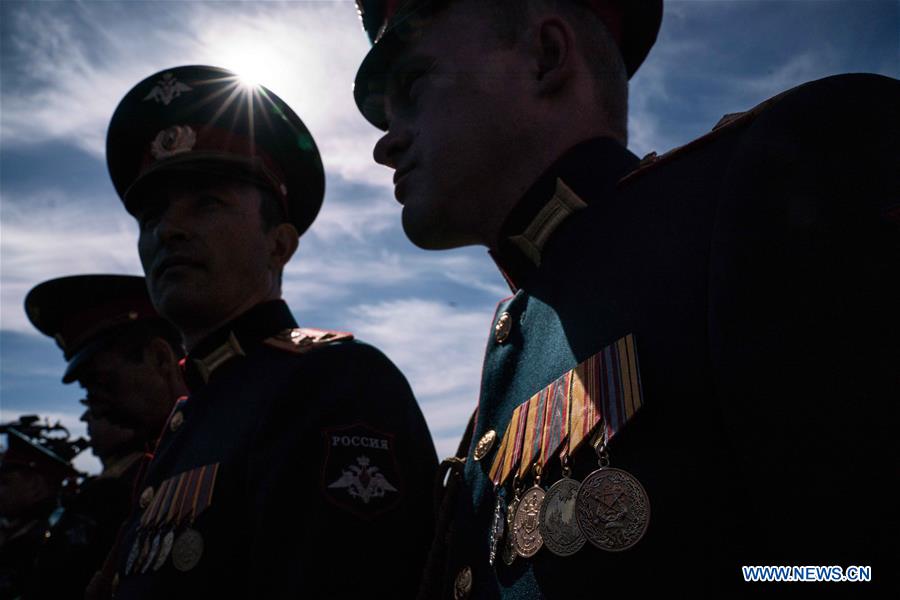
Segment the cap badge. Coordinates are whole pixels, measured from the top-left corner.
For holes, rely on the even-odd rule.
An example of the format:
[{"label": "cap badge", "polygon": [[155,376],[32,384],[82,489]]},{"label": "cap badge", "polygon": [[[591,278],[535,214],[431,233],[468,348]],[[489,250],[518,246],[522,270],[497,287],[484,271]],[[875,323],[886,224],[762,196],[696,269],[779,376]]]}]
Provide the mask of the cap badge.
[{"label": "cap badge", "polygon": [[165,73],[148,95],[142,100],[146,101],[151,99],[166,106],[170,104],[172,100],[180,96],[182,93],[192,91],[193,88],[177,80],[172,73]]},{"label": "cap badge", "polygon": [[173,126],[165,129],[159,132],[151,144],[150,150],[153,157],[158,160],[170,157],[177,154],[190,151],[194,146],[196,142],[196,134],[192,128],[186,125],[184,126]]}]

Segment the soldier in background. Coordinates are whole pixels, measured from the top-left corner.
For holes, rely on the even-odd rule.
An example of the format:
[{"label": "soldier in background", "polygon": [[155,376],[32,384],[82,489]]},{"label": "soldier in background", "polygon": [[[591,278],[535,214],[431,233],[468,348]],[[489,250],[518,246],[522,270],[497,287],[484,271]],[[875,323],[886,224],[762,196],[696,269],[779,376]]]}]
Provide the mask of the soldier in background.
[{"label": "soldier in background", "polygon": [[126,524],[111,585],[119,599],[225,597],[412,597],[432,531],[431,487],[437,460],[425,420],[402,373],[381,352],[346,333],[300,328],[282,297],[282,273],[298,246],[298,237],[312,224],[324,197],[324,171],[314,140],[298,116],[271,90],[246,84],[226,69],[185,65],[148,76],[125,95],[113,115],[107,137],[107,161],[115,188],[140,229],[138,247],[154,306],[179,329],[186,344],[185,374],[190,394],[174,411],[140,490],[139,502]]},{"label": "soldier in background", "polygon": [[143,277],[116,275],[78,275],[49,280],[33,288],[25,299],[25,310],[34,327],[57,341],[67,362],[63,383],[78,383],[85,391],[83,420],[86,424],[91,448],[102,464],[102,473],[85,481],[78,493],[65,499],[61,512],[40,549],[30,598],[82,598],[87,585],[112,547],[117,531],[130,509],[133,492],[140,473],[177,398],[185,393],[179,361],[183,354],[177,331],[157,314],[150,303]]},{"label": "soldier in background", "polygon": [[26,416],[16,422],[0,425],[0,434],[5,437],[3,452],[0,456],[0,600],[6,600],[23,596],[32,598],[38,582],[34,574],[35,562],[40,548],[57,513],[59,497],[65,483],[74,483],[79,474],[71,465],[71,459],[86,446],[83,439],[69,443],[68,432],[61,426],[42,425],[36,416]]},{"label": "soldier in background", "polygon": [[479,406],[450,478],[459,494],[447,493],[423,598],[526,598],[727,597],[764,588],[743,581],[741,565],[870,565],[871,583],[781,583],[780,591],[896,592],[898,520],[896,482],[900,347],[900,195],[898,191],[900,82],[873,74],[838,75],[796,87],[742,114],[727,115],[708,135],[663,156],[640,159],[627,150],[627,84],[654,44],[662,15],[662,0],[376,0],[360,2],[373,46],[359,67],[354,92],[360,112],[386,134],[375,144],[374,159],[392,169],[405,232],[420,247],[434,250],[483,244],[509,283],[512,295],[499,303],[486,351]]}]

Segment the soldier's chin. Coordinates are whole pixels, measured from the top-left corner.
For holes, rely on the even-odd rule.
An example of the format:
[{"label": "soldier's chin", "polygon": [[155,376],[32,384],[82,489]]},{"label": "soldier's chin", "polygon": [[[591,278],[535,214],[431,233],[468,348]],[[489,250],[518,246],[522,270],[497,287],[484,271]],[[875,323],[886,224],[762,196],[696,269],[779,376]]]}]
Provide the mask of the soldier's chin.
[{"label": "soldier's chin", "polygon": [[184,325],[196,320],[197,315],[204,312],[202,290],[199,294],[184,286],[167,286],[163,285],[154,287],[151,291],[152,303],[161,316],[170,321],[183,331]]},{"label": "soldier's chin", "polygon": [[423,211],[421,206],[413,206],[407,205],[403,207],[402,218],[402,225],[407,238],[418,247],[427,250],[443,250],[476,244],[476,241],[466,241],[463,236],[455,234],[451,229],[447,227],[448,223],[431,212]]}]

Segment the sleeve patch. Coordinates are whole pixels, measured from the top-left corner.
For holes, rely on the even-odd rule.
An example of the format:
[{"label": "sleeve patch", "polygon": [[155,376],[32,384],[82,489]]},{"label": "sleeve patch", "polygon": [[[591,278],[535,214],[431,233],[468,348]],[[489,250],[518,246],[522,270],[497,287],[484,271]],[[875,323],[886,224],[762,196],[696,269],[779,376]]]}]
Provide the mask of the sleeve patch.
[{"label": "sleeve patch", "polygon": [[328,501],[342,509],[365,518],[375,517],[396,507],[403,497],[404,489],[396,459],[393,435],[381,432],[362,423],[346,427],[322,430],[326,458],[324,462],[321,492]]}]

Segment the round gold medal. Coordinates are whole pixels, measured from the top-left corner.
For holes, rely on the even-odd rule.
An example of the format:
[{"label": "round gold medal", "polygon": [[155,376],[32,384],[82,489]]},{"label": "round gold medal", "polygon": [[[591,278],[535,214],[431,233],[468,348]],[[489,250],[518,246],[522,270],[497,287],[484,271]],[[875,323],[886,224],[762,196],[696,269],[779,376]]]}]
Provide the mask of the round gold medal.
[{"label": "round gold medal", "polygon": [[196,567],[202,556],[204,548],[204,543],[201,534],[194,529],[188,528],[180,534],[175,541],[171,552],[173,565],[178,570],[184,572],[189,571]]},{"label": "round gold medal", "polygon": [[608,551],[622,551],[632,547],[642,538],[648,526],[650,515],[650,504],[646,491],[637,479],[625,471],[614,468],[603,467],[593,472],[584,479],[577,494],[575,510],[578,524],[585,538],[598,548]]},{"label": "round gold medal", "polygon": [[517,554],[526,558],[534,556],[541,547],[543,542],[539,528],[539,513],[545,494],[544,490],[538,486],[534,486],[525,492],[516,509],[512,531],[513,543]]}]

